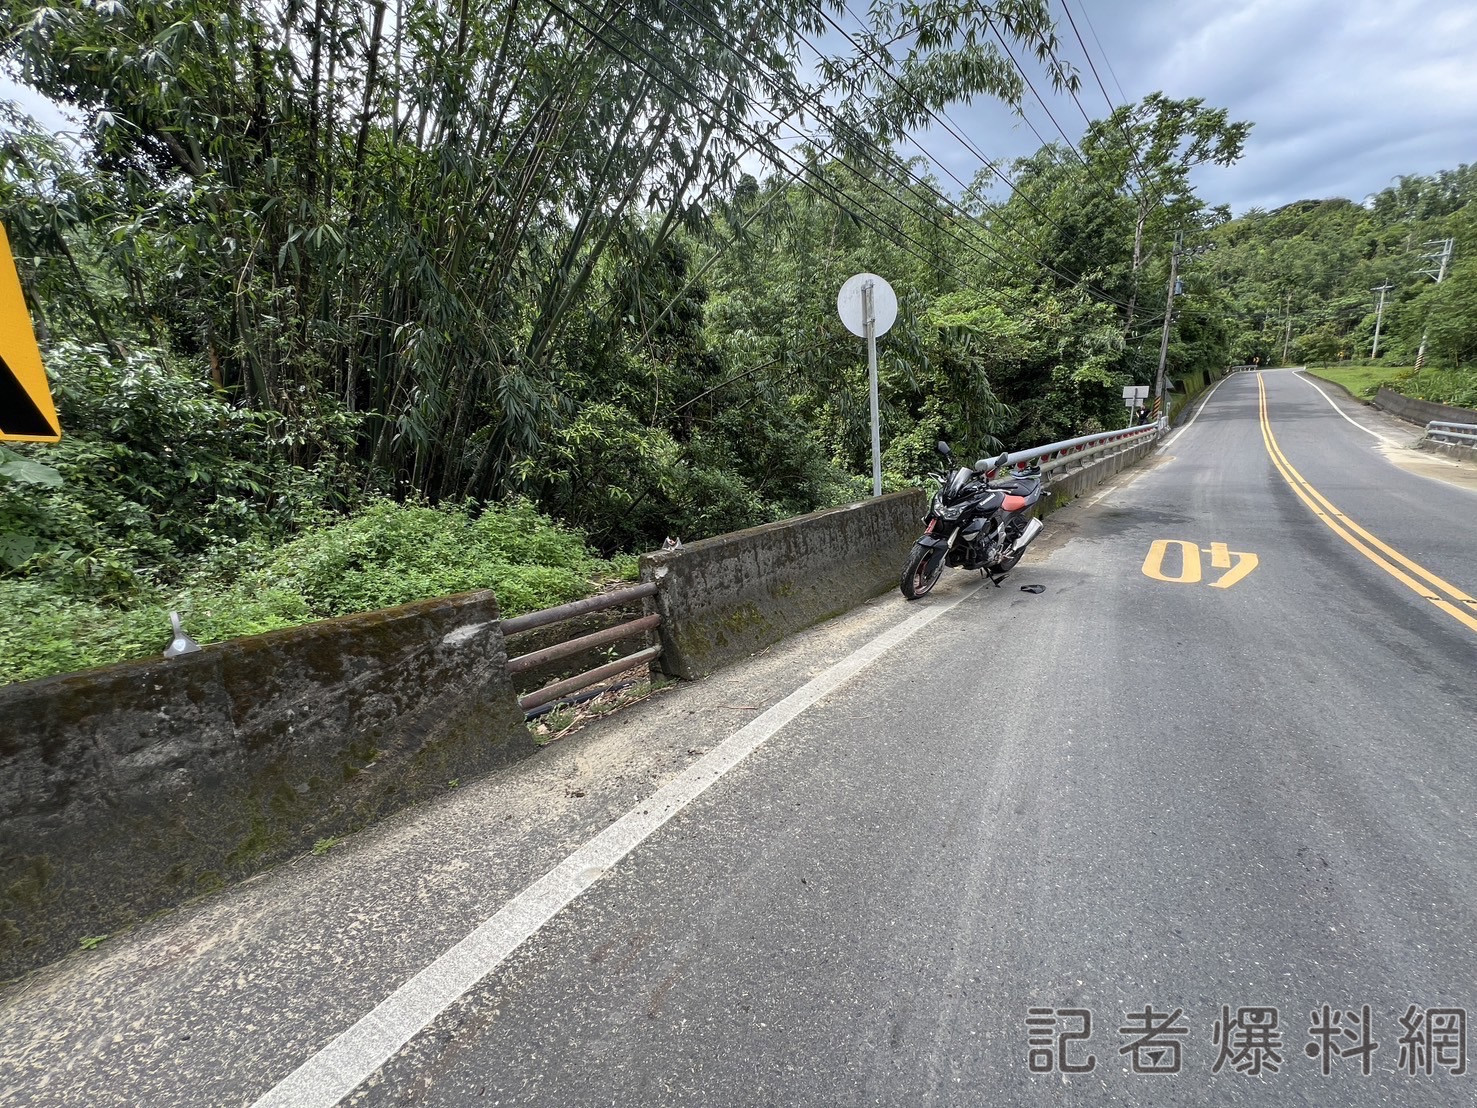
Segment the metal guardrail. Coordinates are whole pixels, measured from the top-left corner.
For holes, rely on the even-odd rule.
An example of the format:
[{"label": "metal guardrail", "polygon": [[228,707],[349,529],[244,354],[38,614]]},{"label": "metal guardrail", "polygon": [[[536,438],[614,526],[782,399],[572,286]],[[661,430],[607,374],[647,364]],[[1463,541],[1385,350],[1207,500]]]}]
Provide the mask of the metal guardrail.
[{"label": "metal guardrail", "polygon": [[1238,372],[1248,372],[1257,371],[1263,368],[1259,365],[1234,365],[1226,368],[1223,373],[1223,376]]},{"label": "metal guardrail", "polygon": [[[654,630],[661,625],[660,613],[632,619],[602,630],[554,644],[530,653],[509,658],[507,665],[510,676],[516,676],[540,665]],[[655,595],[658,587],[655,583],[646,583],[522,615],[501,622],[505,636],[546,626]],[[663,649],[657,644],[520,696],[517,702],[527,713],[542,707],[658,657]]]},{"label": "metal guardrail", "polygon": [[1013,452],[1008,455],[1006,464],[1021,468],[1031,461],[1040,460],[1042,474],[1130,445],[1129,439],[1135,443],[1150,435],[1157,435],[1163,427],[1163,421],[1155,423],[1079,437],[1024,451]]},{"label": "metal guardrail", "polygon": [[1477,425],[1440,421],[1429,421],[1426,426],[1426,434],[1428,438],[1450,442],[1460,445],[1477,444]]}]

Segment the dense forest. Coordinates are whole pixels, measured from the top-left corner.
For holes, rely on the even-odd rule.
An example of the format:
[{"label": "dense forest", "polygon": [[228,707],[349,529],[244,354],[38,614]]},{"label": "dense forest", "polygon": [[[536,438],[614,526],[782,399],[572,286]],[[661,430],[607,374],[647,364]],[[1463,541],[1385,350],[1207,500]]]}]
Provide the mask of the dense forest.
[{"label": "dense forest", "polygon": [[[494,586],[510,612],[569,598],[669,535],[696,538],[867,495],[866,360],[835,314],[836,289],[859,270],[883,274],[899,293],[900,320],[881,346],[884,466],[891,488],[918,480],[940,435],[972,449],[1034,444],[1122,424],[1121,385],[1151,381],[1158,363],[1171,251],[1182,242],[1181,288],[1170,317],[1170,375],[1240,363],[1367,355],[1374,323],[1373,286],[1389,282],[1379,357],[1412,362],[1424,335],[1432,362],[1453,368],[1473,356],[1477,259],[1472,202],[1477,169],[1401,179],[1372,198],[1305,202],[1237,218],[1195,192],[1194,169],[1237,162],[1252,126],[1196,99],[1103,104],[1086,131],[1006,167],[950,111],[984,96],[1019,106],[1036,94],[1025,59],[1088,114],[1092,89],[1068,64],[1045,0],[919,0],[870,8],[862,32],[846,5],[799,0],[501,0],[485,5],[409,0],[95,0],[61,3],[15,0],[4,17],[0,64],[19,81],[73,113],[80,133],[57,137],[0,101],[0,206],[64,424],[63,443],[0,453],[0,681],[157,650],[167,608],[185,609],[199,638],[217,638],[459,589]],[[967,151],[980,165],[973,179],[937,178],[898,150],[923,142]],[[1423,275],[1434,239],[1456,243],[1441,284]]]}]

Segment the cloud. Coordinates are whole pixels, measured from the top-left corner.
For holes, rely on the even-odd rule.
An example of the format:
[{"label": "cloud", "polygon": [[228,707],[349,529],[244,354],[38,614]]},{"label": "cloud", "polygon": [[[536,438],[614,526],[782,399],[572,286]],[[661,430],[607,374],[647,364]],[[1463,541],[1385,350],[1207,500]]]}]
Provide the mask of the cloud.
[{"label": "cloud", "polygon": [[1176,97],[1197,96],[1255,125],[1240,164],[1228,170],[1206,171],[1196,176],[1207,202],[1227,202],[1237,211],[1252,205],[1273,207],[1306,197],[1343,196],[1358,201],[1399,175],[1452,168],[1477,156],[1477,68],[1468,61],[1477,50],[1477,7],[1452,0],[1260,0],[1233,7],[1201,0],[1185,3],[1072,0],[1113,15],[1094,19],[1115,29],[1102,41],[1106,51],[1123,50],[1114,67],[1133,74],[1130,96],[1158,89]]},{"label": "cloud", "polygon": [[[1203,167],[1194,178],[1204,201],[1242,211],[1251,206],[1273,208],[1301,199],[1343,196],[1358,202],[1405,173],[1430,174],[1477,158],[1477,15],[1471,0],[1257,0],[1229,5],[1222,0],[1066,0],[1112,100],[1119,102],[1119,84],[1132,101],[1158,90],[1177,98],[1197,97],[1254,126],[1242,160],[1231,168]],[[991,156],[1012,158],[1033,152],[1037,136],[997,105],[979,104],[958,110],[979,145]],[[1075,140],[1083,130],[1082,110],[1099,118],[1109,109],[1076,36],[1062,18],[1063,55],[1082,71],[1081,108],[1066,96],[1047,96],[1050,113]],[[958,146],[931,134],[922,144],[967,180],[980,165]],[[1059,137],[1042,107],[1028,102],[1028,114],[1046,139]],[[1062,0],[1053,0],[1060,19]]]}]

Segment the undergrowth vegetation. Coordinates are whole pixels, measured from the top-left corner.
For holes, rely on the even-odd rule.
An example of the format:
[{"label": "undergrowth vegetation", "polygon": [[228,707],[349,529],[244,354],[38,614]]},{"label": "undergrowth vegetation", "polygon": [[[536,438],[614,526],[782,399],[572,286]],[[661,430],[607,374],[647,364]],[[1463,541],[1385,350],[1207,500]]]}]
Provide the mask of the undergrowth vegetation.
[{"label": "undergrowth vegetation", "polygon": [[599,578],[617,575],[621,567],[594,557],[580,535],[554,523],[523,502],[477,513],[465,507],[427,507],[376,500],[342,521],[304,533],[274,548],[263,537],[219,547],[167,585],[139,587],[124,601],[77,594],[74,581],[37,575],[0,580],[0,682],[20,680],[160,653],[171,638],[169,611],[178,610],[188,633],[200,642],[213,642],[342,615],[486,588],[494,589],[505,616],[586,596]]},{"label": "undergrowth vegetation", "polygon": [[0,469],[0,682],[12,682],[160,653],[171,637],[169,613],[178,610],[191,637],[211,642],[434,597],[491,587],[508,615],[586,596],[601,579],[631,573],[631,559],[606,562],[591,552],[582,533],[554,522],[525,500],[490,506],[404,503],[356,484],[331,461],[315,466],[290,465],[276,448],[284,435],[317,442],[345,432],[352,421],[335,413],[293,423],[236,408],[180,370],[139,354],[116,363],[99,350],[60,345],[47,360],[67,437],[55,448],[16,447]]},{"label": "undergrowth vegetation", "polygon": [[1416,399],[1459,407],[1477,408],[1477,371],[1428,369],[1418,372],[1412,367],[1373,365],[1330,366],[1309,369],[1313,374],[1341,385],[1357,396],[1372,398],[1383,387]]}]

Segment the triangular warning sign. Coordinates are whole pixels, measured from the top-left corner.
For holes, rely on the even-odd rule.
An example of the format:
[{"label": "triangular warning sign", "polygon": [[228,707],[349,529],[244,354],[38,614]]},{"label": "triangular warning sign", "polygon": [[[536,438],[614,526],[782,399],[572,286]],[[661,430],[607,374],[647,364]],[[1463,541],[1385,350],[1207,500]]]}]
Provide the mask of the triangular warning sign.
[{"label": "triangular warning sign", "polygon": [[0,441],[58,442],[62,435],[7,238],[0,226]]}]

